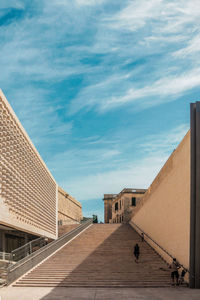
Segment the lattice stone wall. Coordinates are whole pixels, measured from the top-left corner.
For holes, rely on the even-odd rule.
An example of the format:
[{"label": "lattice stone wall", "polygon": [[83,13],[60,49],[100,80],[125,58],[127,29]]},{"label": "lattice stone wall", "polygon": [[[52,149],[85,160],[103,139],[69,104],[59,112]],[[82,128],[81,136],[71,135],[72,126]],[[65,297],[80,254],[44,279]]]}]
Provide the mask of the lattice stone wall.
[{"label": "lattice stone wall", "polygon": [[40,235],[44,235],[52,238],[56,238],[57,232],[57,185],[55,181],[23,128],[2,92],[0,90],[0,223],[14,227],[20,230]]}]

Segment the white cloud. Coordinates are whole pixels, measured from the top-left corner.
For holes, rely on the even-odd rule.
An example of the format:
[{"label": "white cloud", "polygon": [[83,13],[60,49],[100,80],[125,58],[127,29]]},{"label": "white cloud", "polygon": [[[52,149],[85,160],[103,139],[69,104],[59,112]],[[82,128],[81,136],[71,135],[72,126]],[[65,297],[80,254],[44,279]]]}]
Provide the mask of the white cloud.
[{"label": "white cloud", "polygon": [[78,5],[85,6],[91,6],[98,5],[104,2],[104,0],[75,0]]},{"label": "white cloud", "polygon": [[138,0],[134,1],[129,1],[129,4],[121,11],[114,16],[107,19],[111,28],[120,29],[125,29],[133,31],[135,31],[144,26],[149,19],[157,17],[160,13],[160,6],[162,2],[162,0]]},{"label": "white cloud", "polygon": [[[123,10],[111,17],[106,20],[112,28],[119,29],[124,29],[132,31],[135,31],[143,27],[148,23],[156,21],[155,25],[151,24],[153,26],[148,29],[155,31],[155,32],[172,33],[180,32],[186,24],[198,22],[197,23],[194,28],[198,28],[197,24],[199,23],[200,10],[199,9],[199,1],[195,0],[187,1],[188,0],[175,1],[153,0],[136,0],[134,1],[129,1],[127,6]],[[159,26],[158,21],[160,24]]]},{"label": "white cloud", "polygon": [[[155,81],[148,85],[144,86],[140,88],[134,87],[134,83],[132,83],[132,87],[124,91],[125,85],[120,87],[120,82],[114,77],[105,80],[96,85],[89,86],[82,90],[80,95],[72,103],[71,108],[71,112],[73,113],[85,106],[92,107],[97,106],[99,111],[104,112],[120,106],[127,105],[125,104],[131,103],[136,104],[138,108],[142,108],[154,106],[164,102],[170,102],[176,100],[176,96],[177,97],[190,90],[197,87],[200,87],[200,68],[194,68],[196,69],[189,70],[182,73],[177,72],[177,75],[171,75],[167,76]],[[129,82],[129,87],[132,82]]]},{"label": "white cloud", "polygon": [[[87,18],[93,14],[87,10],[82,16],[79,9],[68,1],[58,0],[48,4],[44,2],[44,11],[39,15],[24,19],[7,27],[5,31],[7,38],[6,42],[1,45],[1,55],[0,62],[2,71],[1,80],[2,86],[6,86],[8,82],[16,81],[16,78],[49,82],[58,82],[70,76],[82,74],[87,81],[87,86],[82,88],[78,96],[72,100],[71,108],[71,112],[75,113],[82,108],[97,107],[101,112],[136,101],[142,107],[159,104],[163,102],[176,100],[176,96],[199,85],[199,73],[197,69],[183,70],[182,65],[175,63],[177,70],[176,74],[169,71],[166,77],[165,71],[170,69],[169,65],[173,65],[173,58],[191,56],[200,51],[199,36],[195,30],[199,22],[200,13],[197,8],[199,4],[196,0],[189,1],[183,0],[179,2],[158,0],[140,0],[124,2],[125,7],[114,14],[104,12],[95,23],[96,32],[90,44],[66,45],[62,54],[54,58],[54,43],[59,45],[60,41],[65,37],[66,32],[75,34],[85,32],[83,28],[88,29]],[[178,45],[179,50],[169,49],[164,62],[160,64],[157,72],[152,73],[150,85],[143,78],[143,84],[138,87],[133,79],[144,72],[148,73],[151,68],[151,64],[147,62],[145,66],[134,66],[131,76],[121,69],[127,64],[123,58],[127,60],[140,59],[141,52],[143,57],[156,51],[162,51],[161,47],[167,48],[169,43]],[[108,69],[109,59],[97,66],[91,66],[80,62],[84,57],[100,53],[116,57],[116,61]],[[75,0],[78,6],[103,4],[102,0]],[[124,44],[123,33],[124,28],[132,32],[138,31],[136,35],[130,35]],[[138,34],[139,30],[144,27],[148,30],[148,34],[144,33]],[[148,96],[156,96],[156,99],[147,100]],[[164,77],[158,80],[158,73]],[[67,103],[72,99],[66,98]],[[134,77],[133,72],[138,70]],[[188,43],[180,48],[183,43]],[[49,30],[45,29],[48,24]],[[63,9],[59,9],[62,4]]]},{"label": "white cloud", "polygon": [[200,33],[193,38],[194,39],[189,40],[186,47],[174,52],[173,55],[176,57],[180,57],[185,59],[187,56],[191,56],[192,54],[192,58],[196,59],[196,55],[194,58],[194,54],[199,54],[200,50]]},{"label": "white cloud", "polygon": [[[95,41],[89,51],[105,54],[112,53],[112,57],[116,57],[116,64],[107,71],[105,76],[98,78],[98,84],[95,84],[95,77],[90,77],[87,86],[82,89],[76,98],[71,101],[70,112],[73,114],[84,108],[87,110],[95,107],[98,111],[103,112],[131,103],[141,109],[163,103],[174,101],[184,93],[198,87],[200,82],[200,64],[198,60],[199,50],[200,46],[199,42],[200,38],[199,34],[200,18],[199,1],[194,0],[190,1],[182,0],[178,2],[158,0],[138,0],[132,1],[124,2],[125,7],[116,13],[107,15],[98,20],[98,30],[95,37]],[[120,64],[122,60],[126,67],[125,57],[132,61],[146,57],[146,63],[143,65],[133,66],[131,71],[139,70],[135,75],[127,76],[130,71],[122,72],[123,64]],[[188,56],[193,57],[193,63],[186,64],[181,60],[177,60],[177,58],[188,58]],[[151,55],[157,56],[157,61],[151,64]],[[146,79],[143,75],[138,85],[138,77],[147,73]],[[126,30],[127,38],[124,44],[124,30]],[[151,73],[150,81],[147,76]],[[103,70],[103,64],[99,71]]]},{"label": "white cloud", "polygon": [[[136,89],[138,88],[133,88],[127,91],[125,95],[121,97],[114,97],[106,101],[100,108],[104,110],[120,105],[126,104],[127,102],[131,102],[139,99],[143,99],[141,104],[144,106],[153,106],[164,101],[162,99],[158,98],[154,100],[151,99],[151,101],[149,104],[149,100],[144,98],[155,96],[159,97],[174,96],[180,95],[184,92],[196,87],[200,86],[200,69],[195,69],[176,76],[172,76],[160,79],[156,81],[151,85],[142,88]],[[174,101],[171,97],[168,101]],[[165,97],[165,102],[168,102]]]}]

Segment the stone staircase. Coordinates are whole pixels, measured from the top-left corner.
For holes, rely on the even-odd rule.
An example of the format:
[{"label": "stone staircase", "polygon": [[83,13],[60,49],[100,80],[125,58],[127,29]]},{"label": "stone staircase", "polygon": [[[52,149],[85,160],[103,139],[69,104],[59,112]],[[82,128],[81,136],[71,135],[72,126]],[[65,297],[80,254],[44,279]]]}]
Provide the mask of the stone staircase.
[{"label": "stone staircase", "polygon": [[[32,270],[13,284],[14,286],[27,287],[54,287],[58,286],[67,287],[166,287],[170,285],[170,271],[167,265],[158,255],[146,242],[142,242],[138,234],[134,231],[130,225],[126,224],[93,224],[86,230],[68,244],[45,261]],[[139,264],[135,263],[133,255],[133,248],[136,242],[139,244],[141,253]]]}]

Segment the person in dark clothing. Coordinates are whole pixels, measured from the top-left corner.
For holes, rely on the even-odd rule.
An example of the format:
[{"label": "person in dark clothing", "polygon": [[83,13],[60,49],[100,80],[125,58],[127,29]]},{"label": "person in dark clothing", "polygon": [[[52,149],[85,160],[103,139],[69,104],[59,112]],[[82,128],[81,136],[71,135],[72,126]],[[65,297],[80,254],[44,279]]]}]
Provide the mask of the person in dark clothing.
[{"label": "person in dark clothing", "polygon": [[141,236],[141,241],[144,242],[144,233],[142,231]]},{"label": "person in dark clothing", "polygon": [[139,245],[136,243],[135,247],[134,245],[134,251],[135,261],[137,264],[139,260],[140,250]]},{"label": "person in dark clothing", "polygon": [[176,258],[173,258],[172,265],[171,263],[170,267],[172,270],[171,274],[172,284],[173,285],[175,284],[174,280],[176,277],[176,285],[179,285],[178,278],[179,280],[179,275],[178,270],[180,267],[179,263],[176,261]]},{"label": "person in dark clothing", "polygon": [[184,269],[182,269],[181,275],[179,281],[180,286],[181,285],[184,284],[184,280],[185,274],[188,272]]}]

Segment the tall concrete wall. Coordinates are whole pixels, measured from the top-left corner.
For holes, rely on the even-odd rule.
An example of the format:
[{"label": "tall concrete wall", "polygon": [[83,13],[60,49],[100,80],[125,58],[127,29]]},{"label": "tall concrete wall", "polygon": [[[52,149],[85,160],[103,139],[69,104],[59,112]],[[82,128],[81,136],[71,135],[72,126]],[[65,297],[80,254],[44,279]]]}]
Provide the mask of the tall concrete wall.
[{"label": "tall concrete wall", "polygon": [[0,224],[6,225],[16,229],[36,235],[43,235],[52,238],[57,238],[57,184],[22,126],[8,102],[0,89],[0,177]]},{"label": "tall concrete wall", "polygon": [[[189,245],[190,223],[190,130],[169,158],[141,200],[138,206],[135,210],[131,221],[137,225],[160,245],[165,249],[182,264],[187,268],[189,268]],[[152,245],[169,263],[172,260],[161,250],[152,243]],[[151,240],[147,241],[151,244]]]},{"label": "tall concrete wall", "polygon": [[80,222],[82,218],[82,207],[80,203],[75,199],[64,191],[62,188],[58,187],[58,221],[62,221],[63,224],[69,224],[73,223]]}]

